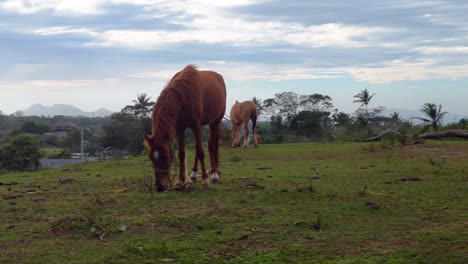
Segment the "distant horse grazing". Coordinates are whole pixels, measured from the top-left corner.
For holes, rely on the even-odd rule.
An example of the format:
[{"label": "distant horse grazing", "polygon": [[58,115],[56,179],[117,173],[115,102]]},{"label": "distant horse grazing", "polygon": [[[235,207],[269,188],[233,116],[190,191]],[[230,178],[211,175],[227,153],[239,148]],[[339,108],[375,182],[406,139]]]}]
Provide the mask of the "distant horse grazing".
[{"label": "distant horse grazing", "polygon": [[232,131],[231,135],[233,140],[232,147],[240,146],[241,135],[240,134],[240,126],[244,123],[245,133],[243,148],[248,147],[249,143],[249,126],[248,128],[249,119],[252,120],[252,128],[254,136],[254,146],[257,147],[258,145],[257,124],[258,110],[256,104],[250,101],[245,101],[240,104],[237,100],[231,109],[230,116],[231,121],[232,125]]},{"label": "distant horse grazing", "polygon": [[189,180],[186,173],[185,162],[185,132],[187,128],[192,129],[196,143],[196,152],[195,163],[192,170],[191,178],[196,181],[197,169],[197,160],[201,161],[203,185],[209,186],[210,182],[205,167],[202,140],[202,125],[210,125],[209,150],[211,165],[211,183],[219,183],[219,170],[218,172],[220,125],[225,114],[226,102],[226,87],[222,76],[216,72],[208,71],[198,71],[195,66],[189,65],[174,76],[161,93],[153,109],[152,116],[152,135],[145,135],[145,144],[149,150],[148,154],[154,166],[157,191],[164,191],[170,186],[170,168],[173,162],[173,158],[170,147],[174,140],[175,135],[177,135],[180,167],[178,180],[175,186],[180,187],[185,185]]}]

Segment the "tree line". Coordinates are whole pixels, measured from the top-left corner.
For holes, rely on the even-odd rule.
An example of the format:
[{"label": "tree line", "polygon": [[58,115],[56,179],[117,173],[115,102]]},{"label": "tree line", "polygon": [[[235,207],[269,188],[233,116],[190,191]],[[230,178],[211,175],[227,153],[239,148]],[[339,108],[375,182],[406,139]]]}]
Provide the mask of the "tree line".
[{"label": "tree line", "polygon": [[[443,120],[447,113],[443,111],[442,106],[434,103],[425,103],[420,110],[425,116],[404,120],[399,113],[394,112],[389,116],[384,116],[382,107],[369,108],[370,104],[376,94],[364,89],[353,97],[353,102],[358,104],[356,111],[350,114],[338,110],[334,105],[331,96],[319,94],[298,94],[294,92],[282,92],[264,100],[255,97],[251,100],[257,105],[261,117],[258,124],[258,131],[263,143],[270,143],[324,141],[361,141],[388,129],[407,135],[416,135],[426,132],[434,132],[451,129],[468,129],[468,119],[462,119],[457,122],[444,125]],[[80,127],[84,128],[85,152],[95,155],[106,148],[127,155],[140,155],[144,150],[143,135],[151,133],[151,113],[155,102],[147,94],[138,94],[137,98],[117,112],[106,118],[66,117],[26,117],[19,115],[5,115],[0,112],[0,168],[7,170],[21,170],[37,167],[39,158],[44,157],[57,158],[66,157],[73,152],[79,152],[81,135]],[[52,125],[60,119],[76,124],[64,138],[51,133]],[[224,120],[221,141],[227,146],[230,142],[230,122]],[[57,150],[53,154],[47,153],[48,148]],[[204,134],[206,139],[209,130],[205,129]],[[191,143],[190,136],[187,142]]]}]

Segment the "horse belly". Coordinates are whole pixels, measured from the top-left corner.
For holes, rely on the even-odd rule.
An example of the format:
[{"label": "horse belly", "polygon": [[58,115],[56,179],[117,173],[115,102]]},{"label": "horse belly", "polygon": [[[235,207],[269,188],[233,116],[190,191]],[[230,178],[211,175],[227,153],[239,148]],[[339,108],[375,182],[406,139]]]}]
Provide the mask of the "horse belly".
[{"label": "horse belly", "polygon": [[205,125],[213,123],[216,120],[223,117],[225,113],[226,103],[226,90],[223,83],[220,84],[219,75],[213,72],[201,72],[201,78],[202,76],[201,84],[203,92],[203,110],[202,125]]}]

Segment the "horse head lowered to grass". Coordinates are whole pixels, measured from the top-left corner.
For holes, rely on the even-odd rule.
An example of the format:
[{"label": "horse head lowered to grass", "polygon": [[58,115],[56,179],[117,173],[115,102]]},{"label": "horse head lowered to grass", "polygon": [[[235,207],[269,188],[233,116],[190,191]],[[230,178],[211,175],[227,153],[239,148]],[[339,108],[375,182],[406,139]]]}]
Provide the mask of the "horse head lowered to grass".
[{"label": "horse head lowered to grass", "polygon": [[145,144],[149,150],[148,154],[153,164],[156,179],[155,183],[157,191],[165,191],[170,185],[170,169],[174,159],[169,148],[177,135],[178,142],[179,174],[175,187],[181,187],[190,181],[187,176],[185,165],[185,132],[187,128],[191,129],[195,138],[195,144],[196,156],[191,175],[191,180],[196,180],[197,172],[197,160],[201,163],[203,186],[209,186],[210,182],[205,166],[202,139],[202,126],[209,125],[210,133],[208,145],[211,164],[210,174],[212,184],[220,181],[218,168],[219,153],[220,126],[225,113],[226,103],[226,89],[223,77],[218,73],[210,71],[198,71],[194,65],[189,65],[175,75],[163,90],[157,100],[152,113],[152,135],[145,135]]}]

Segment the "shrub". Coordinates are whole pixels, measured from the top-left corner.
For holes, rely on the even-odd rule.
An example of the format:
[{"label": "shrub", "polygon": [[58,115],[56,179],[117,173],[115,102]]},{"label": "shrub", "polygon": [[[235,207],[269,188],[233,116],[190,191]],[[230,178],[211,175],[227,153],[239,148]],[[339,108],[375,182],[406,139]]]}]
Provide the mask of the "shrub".
[{"label": "shrub", "polygon": [[29,135],[22,134],[15,137],[11,139],[9,143],[5,144],[0,147],[0,167],[3,169],[13,171],[23,171],[29,168],[39,169],[39,160],[42,156],[40,151],[39,144],[37,138]]}]

